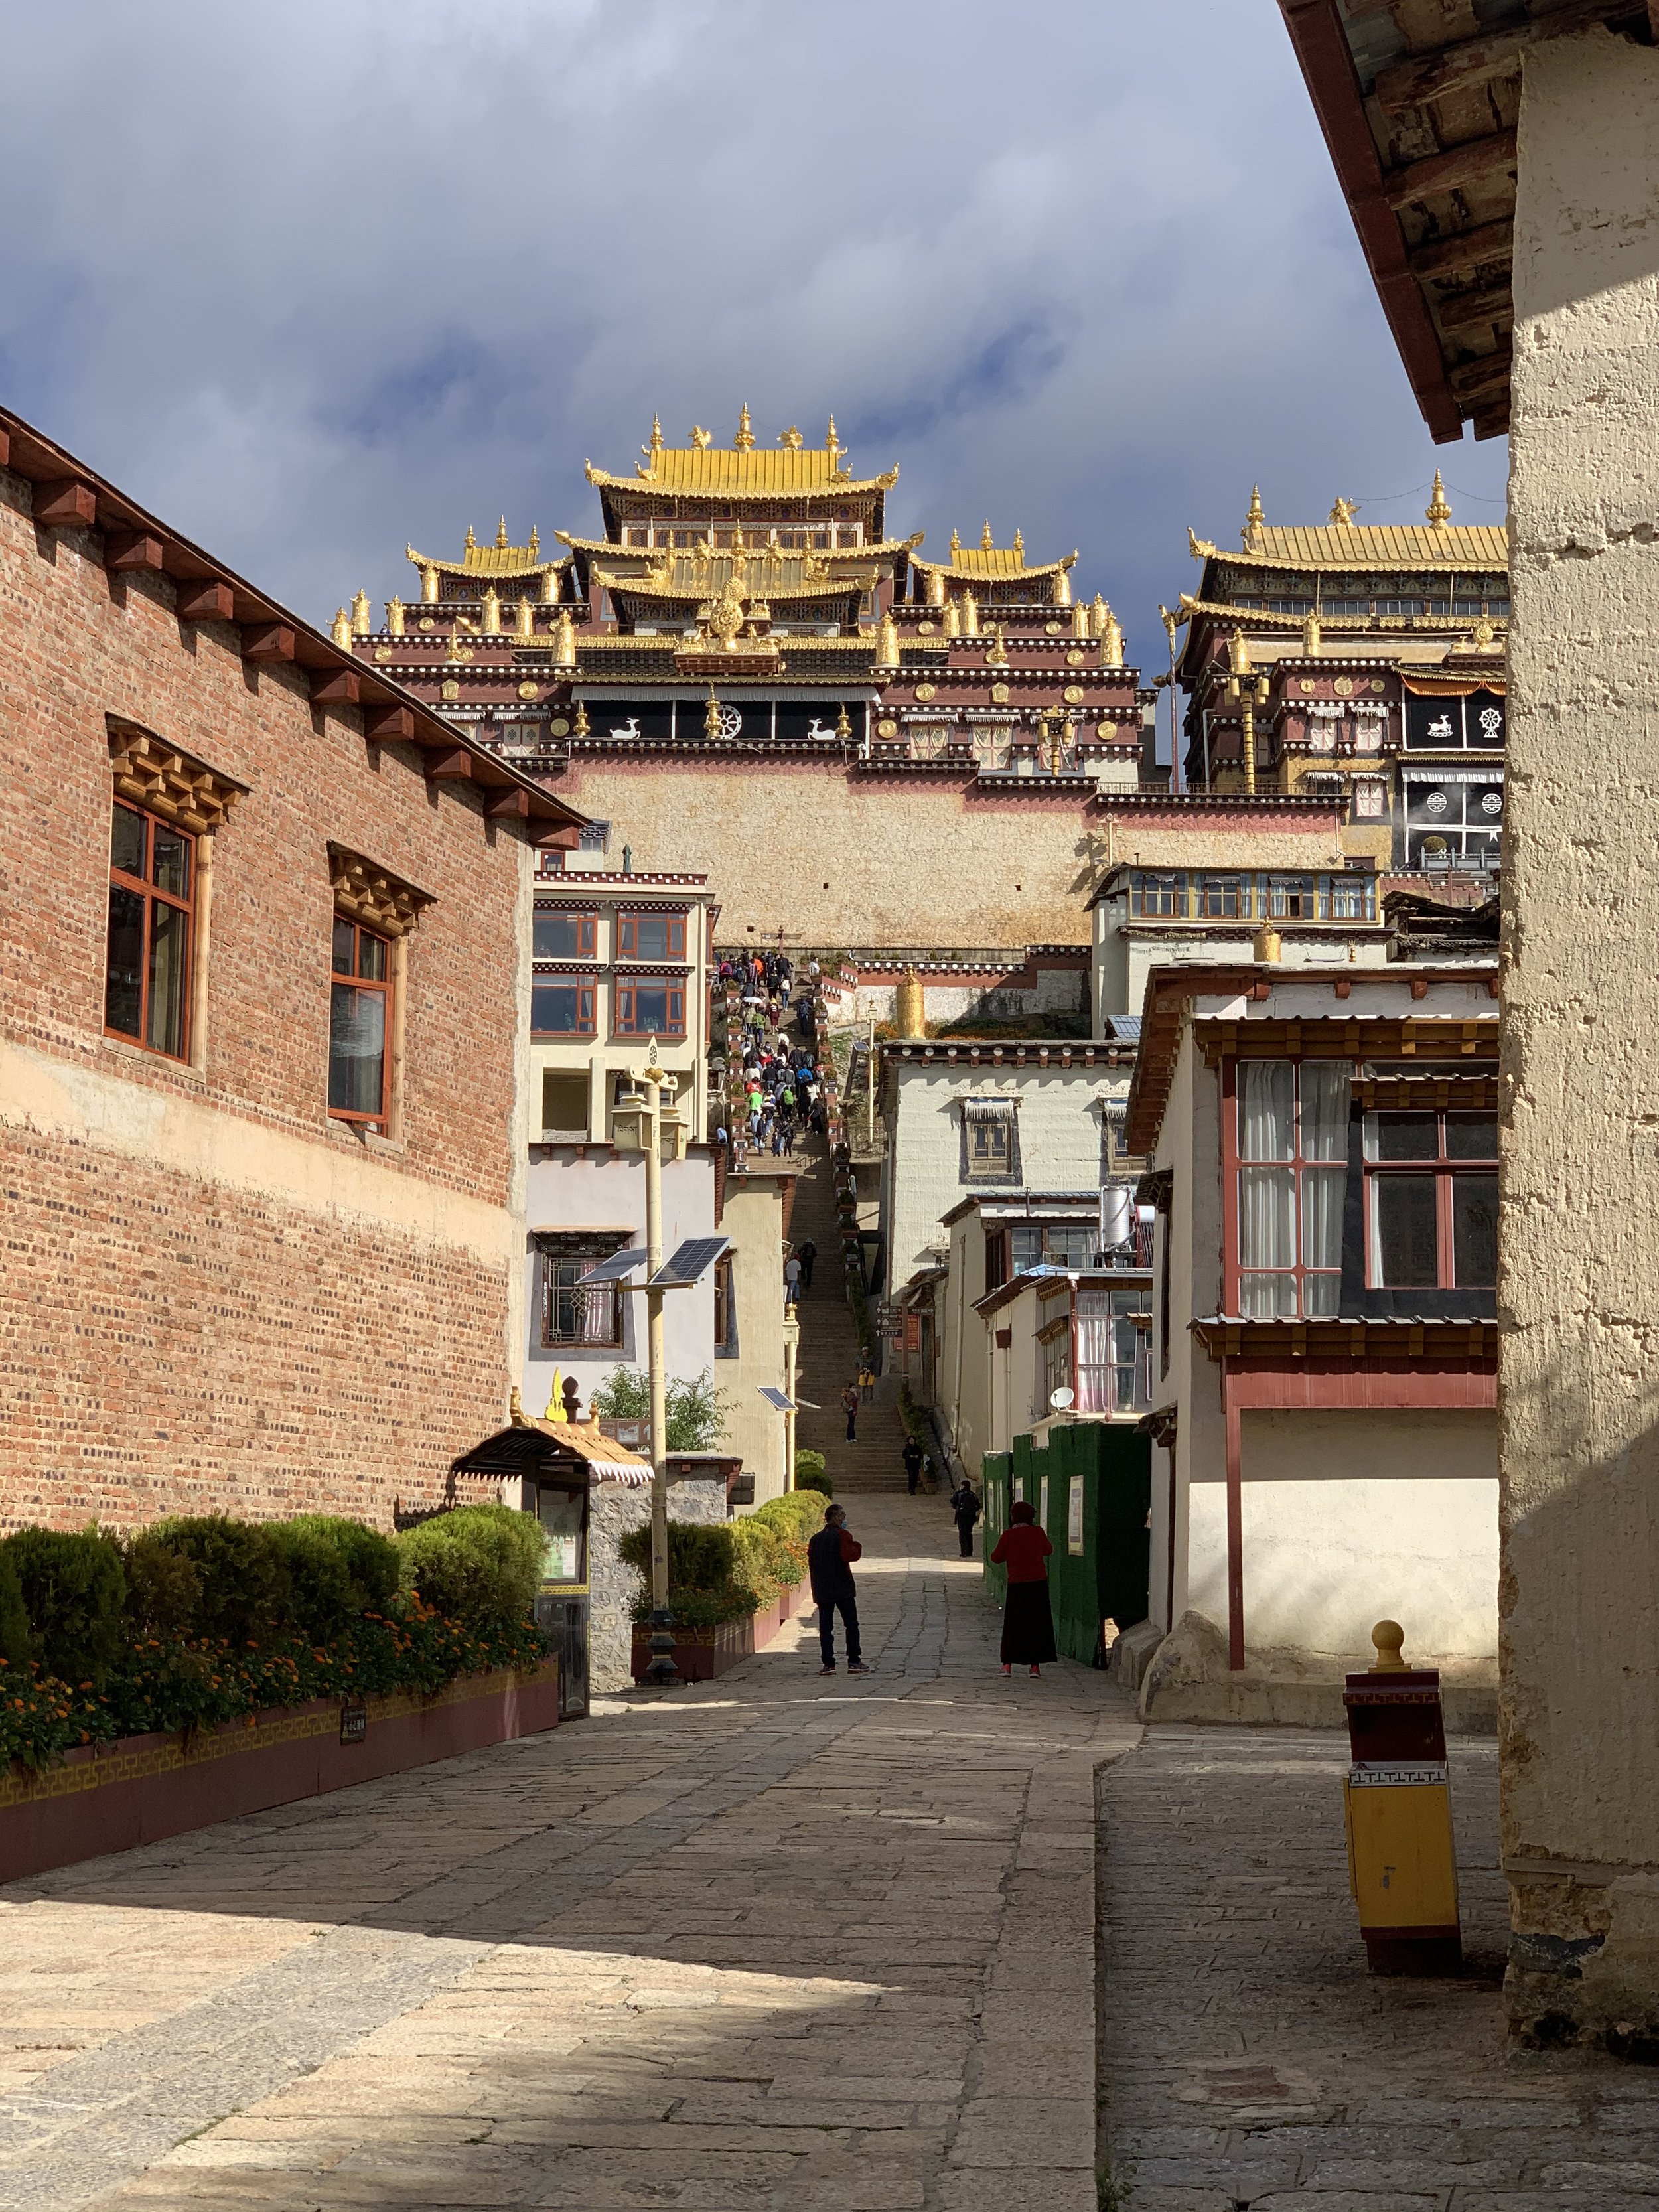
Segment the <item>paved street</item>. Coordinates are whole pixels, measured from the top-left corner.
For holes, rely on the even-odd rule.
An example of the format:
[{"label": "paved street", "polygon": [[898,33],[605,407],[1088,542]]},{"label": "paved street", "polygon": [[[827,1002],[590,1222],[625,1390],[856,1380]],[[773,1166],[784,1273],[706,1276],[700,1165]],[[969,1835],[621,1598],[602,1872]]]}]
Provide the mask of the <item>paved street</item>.
[{"label": "paved street", "polygon": [[658,1699],[615,1699],[589,1723],[17,1886],[0,1896],[0,1990],[8,2093],[0,2100],[0,2206],[377,2207],[764,2207],[1079,2212],[1095,2206],[1091,1950],[1093,1768],[1136,1738],[1104,1678],[1064,1666],[1038,1685],[1000,1675],[976,1565],[957,1561],[942,1500],[855,1499],[854,1524],[874,1552],[860,1573],[876,1674],[823,1683],[805,1635],[714,1684]]},{"label": "paved street", "polygon": [[1163,1727],[1102,1775],[1102,1910],[1106,1934],[1102,2056],[1113,2175],[1129,2185],[1127,2212],[1653,2212],[1659,2201],[1659,2076],[1592,2056],[1522,2054],[1506,2047],[1499,1991],[1507,1930],[1505,1889],[1498,1866],[1496,1745],[1454,1739],[1451,1756],[1468,1972],[1459,1981],[1377,1978],[1367,1974],[1347,1888],[1340,1793],[1346,1739],[1312,1731]]}]

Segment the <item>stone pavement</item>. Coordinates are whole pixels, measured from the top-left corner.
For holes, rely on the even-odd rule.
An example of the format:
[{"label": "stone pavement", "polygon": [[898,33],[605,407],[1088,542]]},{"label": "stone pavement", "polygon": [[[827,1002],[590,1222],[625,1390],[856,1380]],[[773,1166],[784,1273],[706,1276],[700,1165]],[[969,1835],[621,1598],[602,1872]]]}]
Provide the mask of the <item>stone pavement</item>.
[{"label": "stone pavement", "polygon": [[1518,2053],[1505,2046],[1500,1992],[1508,1912],[1498,1856],[1495,1745],[1454,1738],[1451,1763],[1468,1971],[1462,1978],[1417,1982],[1369,1976],[1348,1892],[1340,1792],[1346,1739],[1316,1731],[1167,1727],[1151,1729],[1139,1748],[1101,1773],[1102,2069],[1111,2175],[1133,2212],[1655,2212],[1659,2206],[1659,2075],[1592,2055]]},{"label": "stone pavement", "polygon": [[1139,1735],[1104,1678],[1065,1664],[1037,1683],[1000,1677],[977,1565],[958,1561],[943,1500],[854,1499],[872,1677],[823,1682],[805,1628],[713,1685],[610,1700],[589,1723],[0,1890],[0,2207],[282,2208],[767,2207],[856,2212],[1094,2212],[1093,1771]]}]

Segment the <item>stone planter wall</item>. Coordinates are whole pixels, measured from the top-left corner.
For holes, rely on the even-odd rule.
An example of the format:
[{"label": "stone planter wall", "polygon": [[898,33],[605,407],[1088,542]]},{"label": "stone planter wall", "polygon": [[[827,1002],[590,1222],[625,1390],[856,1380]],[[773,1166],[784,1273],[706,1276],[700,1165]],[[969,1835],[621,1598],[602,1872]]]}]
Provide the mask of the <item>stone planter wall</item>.
[{"label": "stone planter wall", "polygon": [[[786,1591],[775,1604],[747,1618],[714,1627],[675,1631],[675,1662],[682,1680],[713,1680],[772,1642],[802,1601],[804,1586]],[[642,1681],[650,1664],[649,1627],[635,1624],[633,1628],[631,1665],[635,1681]]]}]

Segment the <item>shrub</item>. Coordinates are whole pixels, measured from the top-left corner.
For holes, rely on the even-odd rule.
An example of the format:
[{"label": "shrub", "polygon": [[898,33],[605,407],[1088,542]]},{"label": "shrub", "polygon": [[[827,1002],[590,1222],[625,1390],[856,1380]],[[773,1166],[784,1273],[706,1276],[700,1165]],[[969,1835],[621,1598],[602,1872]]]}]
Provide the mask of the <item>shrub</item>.
[{"label": "shrub", "polygon": [[4,1544],[0,1542],[0,1660],[16,1668],[27,1666],[30,1652],[29,1626],[17,1571]]},{"label": "shrub", "polygon": [[222,1515],[165,1519],[150,1532],[155,1540],[193,1562],[199,1577],[201,1592],[194,1632],[238,1645],[272,1638],[287,1625],[292,1610],[289,1562],[270,1524],[239,1522]]},{"label": "shrub", "polygon": [[362,1611],[343,1551],[316,1529],[297,1521],[270,1523],[270,1536],[286,1565],[289,1582],[288,1626],[313,1645],[329,1644],[338,1638]]},{"label": "shrub", "polygon": [[143,1531],[128,1540],[122,1554],[127,1589],[126,1607],[128,1626],[135,1642],[179,1642],[192,1634],[200,1616],[202,1593],[201,1576],[193,1559],[167,1545],[152,1530]]},{"label": "shrub", "polygon": [[521,1620],[531,1613],[540,1578],[545,1542],[537,1517],[494,1503],[456,1509],[404,1534],[398,1540],[404,1581],[429,1606],[454,1620],[476,1624]]},{"label": "shrub", "polygon": [[319,1515],[300,1515],[285,1526],[313,1533],[336,1549],[343,1559],[352,1584],[352,1607],[356,1613],[385,1613],[395,1597],[402,1580],[402,1561],[394,1540],[362,1522],[343,1517]]},{"label": "shrub", "polygon": [[[715,1386],[711,1368],[706,1368],[696,1379],[669,1378],[665,1387],[666,1450],[678,1455],[713,1449],[721,1440],[732,1409],[731,1395]],[[604,1419],[649,1420],[649,1377],[638,1369],[618,1367],[590,1394],[590,1410]]]},{"label": "shrub", "polygon": [[795,1456],[795,1489],[815,1492],[825,1497],[833,1495],[833,1483],[826,1473],[824,1455],[799,1448]]},{"label": "shrub", "polygon": [[26,1528],[6,1540],[3,1547],[15,1571],[29,1628],[30,1651],[45,1674],[70,1685],[102,1682],[124,1648],[125,1583],[118,1543],[94,1527],[76,1534],[40,1528]]}]

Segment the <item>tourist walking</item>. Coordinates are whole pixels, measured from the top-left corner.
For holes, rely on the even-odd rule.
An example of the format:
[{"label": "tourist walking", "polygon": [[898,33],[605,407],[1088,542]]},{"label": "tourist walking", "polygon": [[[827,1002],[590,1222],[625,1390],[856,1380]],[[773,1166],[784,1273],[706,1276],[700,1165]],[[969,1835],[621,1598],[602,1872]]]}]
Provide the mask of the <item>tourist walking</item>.
[{"label": "tourist walking", "polygon": [[800,1265],[800,1285],[803,1290],[809,1290],[811,1286],[813,1265],[817,1256],[817,1248],[814,1241],[808,1237],[797,1248],[795,1255]]},{"label": "tourist walking", "polygon": [[847,1530],[845,1510],[833,1501],[825,1507],[823,1527],[810,1540],[807,1549],[811,1595],[818,1611],[822,1675],[833,1675],[836,1671],[834,1636],[836,1613],[840,1613],[843,1629],[849,1674],[864,1674],[853,1564],[861,1557],[861,1547]]},{"label": "tourist walking", "polygon": [[951,1492],[951,1507],[958,1537],[960,1555],[965,1559],[973,1556],[973,1531],[981,1512],[981,1502],[969,1478],[964,1474],[960,1485]]},{"label": "tourist walking", "polygon": [[799,1300],[802,1273],[801,1264],[798,1256],[793,1254],[784,1266],[785,1303],[786,1310],[795,1306]]},{"label": "tourist walking", "polygon": [[844,1389],[841,1396],[841,1403],[847,1419],[846,1440],[849,1443],[856,1443],[856,1420],[860,1401],[857,1382],[849,1382]]},{"label": "tourist walking", "polygon": [[908,1493],[912,1496],[916,1495],[921,1471],[926,1462],[926,1455],[920,1443],[913,1435],[907,1435],[902,1455],[902,1462],[906,1473]]},{"label": "tourist walking", "polygon": [[1055,1662],[1056,1653],[1048,1589],[1047,1560],[1054,1548],[1048,1536],[1036,1523],[1036,1508],[1023,1499],[1012,1504],[1009,1527],[1003,1532],[990,1556],[992,1563],[1004,1565],[1008,1577],[1000,1651],[1003,1673],[1010,1674],[1013,1663],[1027,1664],[1031,1677],[1039,1676],[1041,1663]]}]

